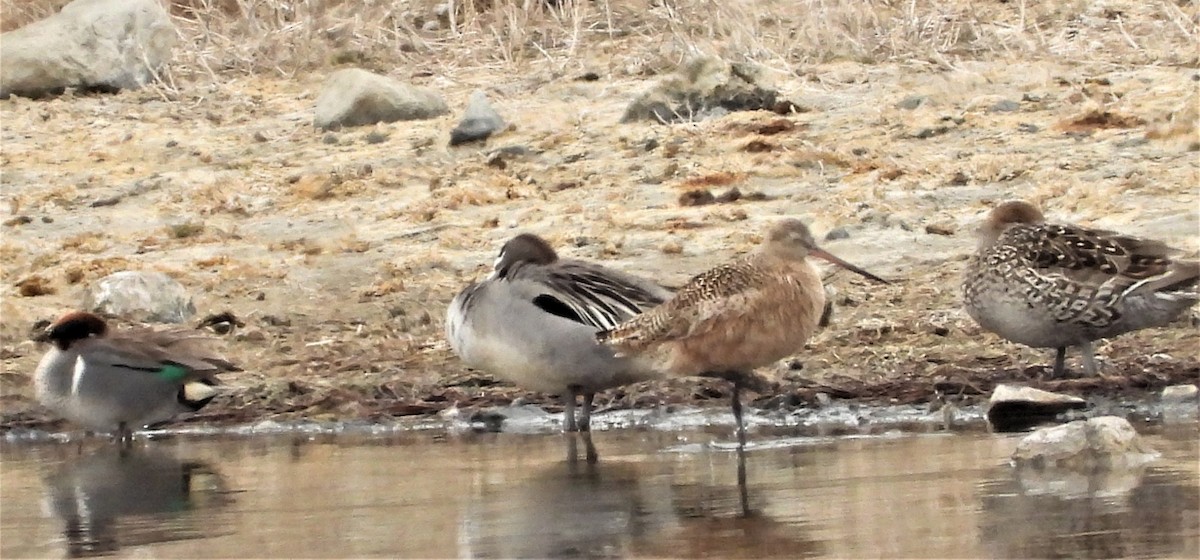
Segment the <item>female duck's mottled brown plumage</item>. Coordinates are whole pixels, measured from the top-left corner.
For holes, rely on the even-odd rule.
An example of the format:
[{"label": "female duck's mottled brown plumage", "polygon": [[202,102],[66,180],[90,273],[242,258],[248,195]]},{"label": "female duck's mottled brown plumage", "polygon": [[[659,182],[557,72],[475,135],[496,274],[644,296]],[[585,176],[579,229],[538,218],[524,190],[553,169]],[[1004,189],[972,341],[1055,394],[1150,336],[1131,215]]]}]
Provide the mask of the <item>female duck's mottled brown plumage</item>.
[{"label": "female duck's mottled brown plumage", "polygon": [[734,383],[733,409],[739,428],[739,437],[744,438],[738,392],[755,368],[767,365],[799,351],[819,326],[826,311],[826,297],[817,268],[806,258],[810,256],[822,258],[880,282],[884,281],[820,249],[806,226],[798,220],[788,219],[775,225],[758,251],[700,274],[692,279],[665,303],[609,330],[597,333],[597,340],[615,349],[619,355],[632,356],[649,367],[676,377],[707,376],[726,378]]},{"label": "female duck's mottled brown plumage", "polygon": [[1033,347],[1057,349],[1053,376],[1062,375],[1066,347],[1081,346],[1088,374],[1096,375],[1092,341],[1137,330],[1165,325],[1200,300],[1196,287],[1200,276],[1200,261],[1172,259],[1174,250],[1161,242],[1071,225],[1047,224],[1038,208],[1024,201],[1010,201],[994,208],[981,230],[981,247],[968,268],[964,284],[964,304],[969,314],[984,328],[1014,342]]}]

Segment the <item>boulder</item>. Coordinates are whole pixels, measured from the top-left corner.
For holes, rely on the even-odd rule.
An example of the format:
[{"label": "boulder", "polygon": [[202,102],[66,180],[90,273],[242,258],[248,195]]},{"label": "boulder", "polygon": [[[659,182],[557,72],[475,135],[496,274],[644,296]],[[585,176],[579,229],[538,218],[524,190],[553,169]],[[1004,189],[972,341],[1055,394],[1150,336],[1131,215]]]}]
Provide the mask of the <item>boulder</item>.
[{"label": "boulder", "polygon": [[138,88],[152,80],[157,70],[171,60],[177,36],[168,14],[157,0],[74,0],[55,15],[0,35],[0,97],[6,98],[13,94],[33,98],[62,93],[68,87],[105,91]]},{"label": "boulder", "polygon": [[1090,472],[1095,470],[1129,468],[1138,467],[1153,459],[1156,455],[1127,420],[1116,416],[1103,416],[1040,429],[1024,437],[1018,444],[1011,458],[1018,467],[1057,468]]},{"label": "boulder", "polygon": [[86,310],[109,314],[140,321],[165,323],[183,323],[195,314],[196,310],[191,296],[184,287],[168,275],[158,272],[136,271],[121,271],[102,278],[86,290],[83,306]]},{"label": "boulder", "polygon": [[764,86],[761,68],[748,63],[728,63],[718,58],[702,57],[687,62],[673,74],[664,78],[650,90],[633,101],[627,108],[621,120],[623,123],[646,120],[664,123],[696,121],[734,111],[759,110],[774,110],[779,96],[778,91]]},{"label": "boulder", "polygon": [[1069,410],[1086,408],[1087,402],[1078,397],[1054,393],[1029,387],[1007,384],[1000,384],[994,389],[987,406],[986,417],[994,430],[999,432],[1020,431],[1054,419],[1058,415]]},{"label": "boulder", "polygon": [[352,68],[336,71],[328,77],[317,100],[314,115],[314,126],[321,130],[328,130],[386,122],[430,119],[447,113],[449,109],[442,97],[436,91],[403,83],[388,77],[372,73],[365,70]]},{"label": "boulder", "polygon": [[494,133],[503,129],[505,125],[503,120],[490,104],[484,92],[476,90],[471,96],[462,119],[451,132],[450,145],[455,146],[474,141],[484,140]]}]

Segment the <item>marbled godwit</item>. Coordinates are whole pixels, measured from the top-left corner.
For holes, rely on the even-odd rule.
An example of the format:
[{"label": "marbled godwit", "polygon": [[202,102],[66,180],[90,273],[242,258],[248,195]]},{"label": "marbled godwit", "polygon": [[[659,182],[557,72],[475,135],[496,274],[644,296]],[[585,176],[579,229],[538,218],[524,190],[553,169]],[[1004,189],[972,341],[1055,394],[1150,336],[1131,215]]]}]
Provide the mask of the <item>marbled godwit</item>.
[{"label": "marbled godwit", "polygon": [[[597,330],[610,328],[667,299],[671,292],[651,281],[585,261],[560,258],[545,240],[531,234],[520,234],[504,244],[492,274],[481,282],[469,285],[454,298],[447,311],[446,336],[454,352],[469,366],[485,371],[531,390],[564,396],[565,402],[564,424],[567,431],[588,430],[595,392],[656,377],[654,370],[638,368],[633,361],[615,357],[612,350],[597,343],[593,335]],[[583,395],[583,411],[577,425],[575,414],[576,395]]]},{"label": "marbled godwit", "polygon": [[1056,348],[1053,377],[1063,374],[1066,347],[1080,346],[1088,375],[1097,375],[1092,341],[1150,327],[1164,326],[1200,300],[1196,289],[1200,273],[1200,261],[1171,259],[1172,249],[1160,242],[1070,225],[1046,224],[1040,210],[1025,201],[1008,201],[994,208],[981,228],[979,250],[968,267],[964,283],[964,302],[967,312],[984,328],[1006,339],[1035,348]]},{"label": "marbled godwit", "polygon": [[879,282],[886,281],[840,259],[818,247],[806,225],[797,219],[786,219],[771,227],[759,250],[695,276],[664,304],[615,327],[597,334],[597,340],[616,349],[618,355],[635,357],[647,367],[662,371],[671,376],[705,376],[725,378],[733,383],[732,410],[738,426],[739,441],[744,442],[740,388],[749,380],[753,369],[769,364],[799,351],[818,327],[826,311],[826,295],[817,269],[807,258],[811,256],[821,258]]},{"label": "marbled godwit", "polygon": [[127,443],[132,439],[132,430],[168,420],[181,413],[199,410],[215,396],[216,373],[241,370],[206,347],[213,339],[182,330],[129,329],[114,331],[97,315],[77,311],[66,314],[52,324],[38,338],[53,345],[40,361],[35,374],[35,392],[39,402],[67,419],[97,431],[115,430],[120,441]]}]

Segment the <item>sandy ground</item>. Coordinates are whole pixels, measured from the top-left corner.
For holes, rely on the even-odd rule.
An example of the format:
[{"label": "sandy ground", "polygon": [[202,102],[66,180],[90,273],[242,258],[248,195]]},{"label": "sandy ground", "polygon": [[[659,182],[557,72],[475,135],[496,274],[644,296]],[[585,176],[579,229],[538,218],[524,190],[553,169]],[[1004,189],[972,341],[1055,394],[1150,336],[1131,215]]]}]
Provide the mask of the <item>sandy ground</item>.
[{"label": "sandy ground", "polygon": [[[996,381],[1015,380],[1079,391],[1139,392],[1200,378],[1195,318],[1099,344],[1107,379],[1038,382],[1052,355],[1006,343],[976,327],[959,308],[959,279],[979,220],[994,202],[1018,196],[1041,204],[1051,218],[1159,238],[1190,252],[1200,249],[1199,73],[1193,68],[1031,62],[967,62],[946,73],[915,64],[824,64],[772,78],[785,95],[807,109],[799,114],[739,113],[691,125],[617,124],[625,105],[653,82],[604,77],[594,83],[536,67],[519,76],[475,68],[430,77],[414,72],[410,81],[439,89],[458,114],[474,88],[484,88],[512,127],[483,146],[446,147],[457,114],[430,121],[387,124],[326,134],[312,130],[311,112],[324,72],[289,80],[258,78],[189,87],[175,100],[149,90],[107,95],[0,101],[2,185],[0,260],[2,264],[0,411],[4,426],[45,425],[49,417],[33,401],[30,375],[43,349],[28,340],[31,325],[79,305],[84,285],[122,269],[164,270],[194,291],[200,316],[230,310],[247,324],[226,337],[230,354],[247,371],[225,376],[228,391],[196,417],[197,421],[231,422],[265,418],[381,418],[502,402],[523,395],[534,402],[551,402],[462,367],[442,339],[444,307],[462,285],[485,274],[504,240],[522,230],[541,233],[572,257],[597,259],[673,284],[755,245],[764,227],[779,216],[801,216],[820,234],[843,227],[850,237],[826,242],[828,250],[896,282],[883,288],[841,271],[828,278],[837,291],[834,324],[776,372],[784,382],[779,394],[758,397],[758,406],[804,406],[820,390],[836,397],[911,402],[936,400],[938,392],[985,394]],[[651,406],[672,402],[726,404],[722,382],[678,380],[611,391],[598,399],[601,407]],[[683,207],[680,196],[698,187],[720,194],[734,187],[766,199]],[[495,156],[498,148],[524,147],[524,154]],[[897,106],[924,97],[914,109]]]}]

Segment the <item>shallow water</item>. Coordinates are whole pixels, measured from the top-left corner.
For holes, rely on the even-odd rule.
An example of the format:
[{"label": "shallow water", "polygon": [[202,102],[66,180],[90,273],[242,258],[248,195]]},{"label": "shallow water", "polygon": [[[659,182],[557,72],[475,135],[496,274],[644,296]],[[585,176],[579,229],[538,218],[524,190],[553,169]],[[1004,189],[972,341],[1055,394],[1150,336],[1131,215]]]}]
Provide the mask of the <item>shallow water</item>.
[{"label": "shallow water", "polygon": [[795,436],[782,429],[755,431],[745,456],[746,487],[737,485],[738,455],[725,428],[672,432],[627,429],[597,432],[593,439],[602,457],[596,466],[567,457],[576,438],[559,434],[486,434],[421,431],[384,436],[301,434],[245,437],[179,436],[139,442],[126,454],[101,441],[60,444],[6,444],[1,447],[0,555],[6,558],[105,555],[165,557],[878,557],[1090,557],[1141,556],[1195,558],[1200,552],[1200,427],[1189,424],[1159,428],[1148,440],[1163,456],[1137,472],[1089,476],[1014,470],[1007,462],[1019,436],[974,432],[826,437]]}]

